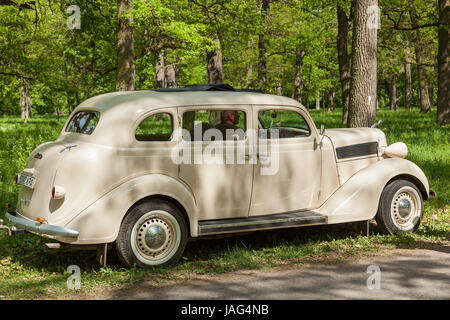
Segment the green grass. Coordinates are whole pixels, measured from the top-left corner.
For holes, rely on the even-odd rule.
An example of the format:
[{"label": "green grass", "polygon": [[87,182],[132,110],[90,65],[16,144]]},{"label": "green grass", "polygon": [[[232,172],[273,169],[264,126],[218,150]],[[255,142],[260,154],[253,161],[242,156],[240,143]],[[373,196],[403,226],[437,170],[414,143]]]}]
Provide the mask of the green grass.
[{"label": "green grass", "polygon": [[[188,243],[185,253],[180,263],[172,267],[147,270],[123,268],[114,254],[110,253],[109,266],[105,268],[98,265],[95,260],[95,251],[61,251],[48,249],[44,244],[50,240],[30,234],[7,238],[5,230],[0,233],[0,299],[12,299],[73,298],[100,295],[128,287],[134,283],[146,280],[158,282],[182,280],[207,275],[224,274],[239,270],[249,269],[256,270],[288,265],[323,262],[352,258],[363,255],[375,255],[398,248],[425,248],[442,244],[448,245],[450,239],[449,186],[450,162],[449,128],[435,125],[435,113],[425,114],[415,112],[379,110],[376,120],[383,119],[381,129],[385,132],[389,143],[403,141],[409,146],[408,158],[421,167],[429,179],[430,185],[438,194],[437,198],[426,202],[424,219],[418,231],[413,234],[391,236],[381,235],[373,222],[370,237],[363,237],[354,232],[348,225],[337,226],[306,227],[294,229],[264,231],[224,238],[196,240]],[[16,204],[18,189],[13,183],[14,175],[22,170],[30,152],[39,144],[57,138],[65,119],[49,118],[31,118],[25,126],[18,117],[0,118],[0,204],[3,208],[6,203]],[[318,128],[323,123],[326,128],[341,127],[341,111],[324,114],[313,109],[312,114]],[[66,272],[68,265],[78,265],[82,270],[80,290],[67,290],[66,282],[69,276]]]}]

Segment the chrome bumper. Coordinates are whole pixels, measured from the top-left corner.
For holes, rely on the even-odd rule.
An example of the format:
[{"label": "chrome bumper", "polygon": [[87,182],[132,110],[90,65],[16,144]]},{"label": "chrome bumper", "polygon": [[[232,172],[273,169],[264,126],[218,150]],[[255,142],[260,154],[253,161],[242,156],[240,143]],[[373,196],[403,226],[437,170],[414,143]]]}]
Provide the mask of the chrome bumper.
[{"label": "chrome bumper", "polygon": [[435,198],[436,196],[436,192],[430,189],[429,192],[429,199]]},{"label": "chrome bumper", "polygon": [[34,221],[21,218],[13,215],[9,212],[6,212],[5,216],[13,226],[15,226],[37,234],[55,236],[59,237],[72,238],[77,238],[79,234],[78,231],[53,225],[44,224]]}]

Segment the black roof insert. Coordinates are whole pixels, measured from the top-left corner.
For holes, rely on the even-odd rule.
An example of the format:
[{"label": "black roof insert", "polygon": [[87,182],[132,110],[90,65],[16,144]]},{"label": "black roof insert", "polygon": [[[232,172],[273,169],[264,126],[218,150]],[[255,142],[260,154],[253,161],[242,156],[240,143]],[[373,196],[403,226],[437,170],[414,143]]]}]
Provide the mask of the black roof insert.
[{"label": "black roof insert", "polygon": [[175,88],[164,88],[152,89],[159,92],[177,92],[198,91],[225,91],[248,92],[253,92],[262,93],[264,92],[260,90],[246,89],[238,89],[234,88],[228,84],[195,84],[191,85],[187,85],[183,87]]}]

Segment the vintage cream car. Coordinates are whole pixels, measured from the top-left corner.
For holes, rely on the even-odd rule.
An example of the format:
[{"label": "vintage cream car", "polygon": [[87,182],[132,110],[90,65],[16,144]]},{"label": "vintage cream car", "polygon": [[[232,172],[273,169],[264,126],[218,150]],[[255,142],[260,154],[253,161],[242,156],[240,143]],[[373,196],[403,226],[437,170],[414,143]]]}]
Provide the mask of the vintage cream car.
[{"label": "vintage cream car", "polygon": [[7,211],[6,216],[12,225],[72,245],[102,245],[105,249],[114,242],[120,259],[128,266],[150,267],[176,263],[182,255],[188,238],[256,230],[365,221],[375,218],[380,229],[385,233],[412,232],[418,228],[423,214],[423,201],[434,196],[425,175],[417,165],[405,159],[407,148],[403,143],[387,144],[384,133],[376,128],[334,129],[318,130],[306,109],[294,99],[220,86],[193,86],[170,90],[154,90],[108,93],[91,98],[80,104],[69,117],[57,140],[42,144],[33,151],[23,171],[15,179],[21,187],[17,207]]}]

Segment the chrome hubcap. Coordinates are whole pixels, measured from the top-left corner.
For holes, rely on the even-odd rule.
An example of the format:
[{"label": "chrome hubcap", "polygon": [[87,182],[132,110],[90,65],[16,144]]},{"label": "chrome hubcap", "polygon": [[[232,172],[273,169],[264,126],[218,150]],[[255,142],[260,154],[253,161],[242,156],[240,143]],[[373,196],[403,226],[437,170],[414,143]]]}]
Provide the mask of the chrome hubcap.
[{"label": "chrome hubcap", "polygon": [[411,212],[411,204],[408,199],[403,199],[399,202],[398,206],[398,210],[399,214],[402,218],[406,218]]},{"label": "chrome hubcap", "polygon": [[170,254],[175,244],[176,237],[175,234],[175,228],[172,222],[167,216],[155,214],[148,214],[136,223],[133,235],[134,234],[135,247],[138,254],[147,260],[161,260]]},{"label": "chrome hubcap", "polygon": [[420,218],[421,210],[421,205],[419,196],[414,188],[408,187],[404,187],[399,189],[393,199],[391,205],[391,212],[393,219],[394,223],[402,230],[407,230],[411,228],[416,222]]},{"label": "chrome hubcap", "polygon": [[147,229],[147,231],[145,235],[145,242],[148,247],[152,249],[157,249],[161,247],[165,242],[166,238],[166,234],[163,228],[162,228],[158,225],[153,225]]}]

